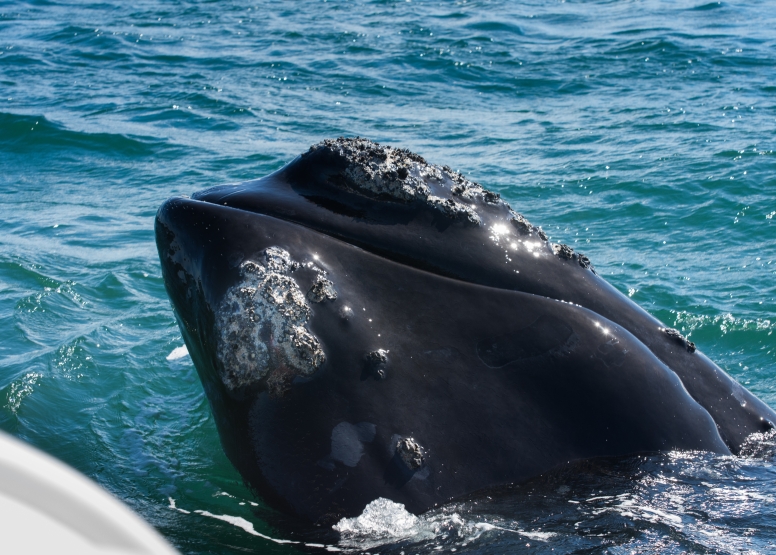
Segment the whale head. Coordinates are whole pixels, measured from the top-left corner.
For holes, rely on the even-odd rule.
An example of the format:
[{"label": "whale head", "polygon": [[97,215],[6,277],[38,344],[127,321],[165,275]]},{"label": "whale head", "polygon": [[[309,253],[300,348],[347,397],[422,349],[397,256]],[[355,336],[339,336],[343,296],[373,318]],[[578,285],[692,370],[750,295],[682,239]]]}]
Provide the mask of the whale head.
[{"label": "whale head", "polygon": [[248,483],[279,508],[319,523],[357,514],[375,497],[392,498],[416,513],[471,491],[527,479],[573,459],[675,449],[735,452],[749,434],[769,428],[776,415],[700,353],[681,334],[662,325],[594,272],[589,259],[566,245],[556,244],[499,196],[445,166],[432,165],[414,153],[358,138],[321,141],[277,172],[255,181],[219,186],[164,202],[156,217],[156,236],[164,280],[182,333],[206,391],[226,453]]}]

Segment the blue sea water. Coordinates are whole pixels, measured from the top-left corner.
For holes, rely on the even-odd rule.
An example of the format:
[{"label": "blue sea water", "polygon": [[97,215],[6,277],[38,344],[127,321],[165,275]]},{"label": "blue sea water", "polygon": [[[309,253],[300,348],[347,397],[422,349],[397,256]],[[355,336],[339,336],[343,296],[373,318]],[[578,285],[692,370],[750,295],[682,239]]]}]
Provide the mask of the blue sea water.
[{"label": "blue sea water", "polygon": [[[323,138],[358,135],[414,150],[433,163],[447,164],[494,190],[552,237],[588,254],[600,274],[664,322],[683,331],[701,350],[772,407],[776,405],[776,11],[772,2],[638,1],[403,1],[388,0],[131,2],[39,0],[0,2],[0,427],[65,461],[128,503],[184,553],[319,552],[323,549],[273,541],[296,539],[266,523],[267,508],[246,489],[222,452],[209,408],[191,361],[176,349],[183,345],[162,282],[153,236],[154,212],[166,197],[268,174]],[[338,548],[373,553],[764,553],[776,551],[776,446],[766,436],[739,458],[673,453],[607,467],[592,463],[474,501],[454,503],[416,519],[393,506],[375,506],[358,521],[343,523]]]}]

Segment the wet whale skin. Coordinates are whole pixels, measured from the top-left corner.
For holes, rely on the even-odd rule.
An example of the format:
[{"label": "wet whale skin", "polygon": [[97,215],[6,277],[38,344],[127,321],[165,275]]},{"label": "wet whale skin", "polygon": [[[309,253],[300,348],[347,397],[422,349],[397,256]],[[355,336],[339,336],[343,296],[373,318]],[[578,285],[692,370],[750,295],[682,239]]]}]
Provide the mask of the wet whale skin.
[{"label": "wet whale skin", "polygon": [[502,199],[447,167],[433,166],[416,154],[358,138],[330,140],[318,144],[274,174],[255,181],[215,187],[186,198],[169,198],[157,212],[156,235],[165,284],[184,338],[208,396],[225,452],[247,482],[278,509],[319,525],[357,514],[377,496],[398,501],[415,513],[481,489],[521,481],[578,459],[680,449],[736,454],[749,435],[773,428],[775,413],[716,366],[679,333],[665,327],[598,276],[588,258],[565,245],[556,245]]}]

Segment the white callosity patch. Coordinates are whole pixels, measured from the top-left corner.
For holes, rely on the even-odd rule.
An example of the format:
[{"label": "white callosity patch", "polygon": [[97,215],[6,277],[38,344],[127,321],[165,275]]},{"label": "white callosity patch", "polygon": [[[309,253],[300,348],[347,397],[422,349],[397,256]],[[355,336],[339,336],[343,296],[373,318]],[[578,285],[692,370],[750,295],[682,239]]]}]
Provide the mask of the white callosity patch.
[{"label": "white callosity patch", "polygon": [[481,199],[486,203],[496,205],[502,202],[499,194],[486,189],[479,184],[466,179],[462,174],[453,170],[448,166],[431,166],[449,178],[453,184],[451,188],[452,193],[463,198],[470,200]]},{"label": "white callosity patch", "polygon": [[396,444],[396,452],[404,463],[412,470],[417,470],[423,465],[424,459],[421,446],[412,438],[401,438]]},{"label": "white callosity patch", "polygon": [[306,376],[315,372],[325,361],[325,355],[318,340],[306,327],[311,315],[311,310],[302,291],[294,278],[289,275],[299,267],[285,250],[271,246],[263,252],[263,264],[251,261],[244,262],[240,267],[241,281],[228,290],[216,314],[217,353],[221,366],[221,379],[229,389],[254,384],[266,379],[271,392],[280,390],[296,376]]},{"label": "white callosity patch", "polygon": [[263,253],[263,254],[267,268],[270,272],[283,273],[287,273],[292,272],[299,268],[300,265],[292,260],[288,252],[278,247],[268,247]]},{"label": "white callosity patch", "polygon": [[[693,353],[696,349],[696,345],[685,337],[682,333],[675,329],[671,328],[666,328],[660,327],[659,330],[666,334],[670,338],[674,341],[684,346],[688,352]],[[737,398],[741,402],[745,403],[741,386],[735,382],[735,387],[731,395]]]},{"label": "white callosity patch", "polygon": [[426,200],[430,206],[442,213],[453,219],[463,219],[472,224],[481,225],[481,219],[475,210],[470,206],[458,202],[452,199],[446,199],[436,196],[429,196]]},{"label": "white callosity patch", "polygon": [[534,226],[522,215],[517,213],[510,209],[510,215],[509,220],[516,229],[522,234],[531,234],[535,233],[542,241],[547,241],[548,237],[542,229],[541,227]]},{"label": "white callosity patch", "polygon": [[572,248],[565,244],[553,244],[552,247],[554,253],[559,257],[565,259],[572,259],[574,252]]},{"label": "white callosity patch", "polygon": [[[405,149],[397,149],[360,138],[350,139],[341,138],[334,140],[326,140],[311,147],[311,153],[325,148],[348,161],[342,177],[348,187],[359,193],[380,198],[386,198],[404,202],[420,201],[451,218],[465,221],[470,224],[481,225],[481,219],[473,206],[452,198],[456,196],[469,201],[479,199],[490,204],[500,204],[499,195],[486,190],[479,185],[467,180],[449,168],[430,165],[422,157]],[[428,182],[433,182],[442,189],[449,190],[451,196],[447,199],[433,194]]]},{"label": "white callosity patch", "polygon": [[332,282],[321,274],[319,274],[307,294],[307,298],[312,302],[319,303],[328,300],[334,300],[338,297],[336,291]]}]

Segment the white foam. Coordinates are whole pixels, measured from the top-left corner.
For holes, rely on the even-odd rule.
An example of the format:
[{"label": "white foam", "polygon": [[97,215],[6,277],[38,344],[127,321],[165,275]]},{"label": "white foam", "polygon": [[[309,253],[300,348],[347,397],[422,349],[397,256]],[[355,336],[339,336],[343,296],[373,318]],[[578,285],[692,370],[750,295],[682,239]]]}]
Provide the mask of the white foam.
[{"label": "white foam", "polygon": [[241,517],[229,515],[219,515],[211,513],[207,511],[199,510],[193,511],[198,514],[219,520],[224,521],[244,530],[246,532],[252,535],[260,537],[278,544],[296,544],[301,542],[290,540],[277,539],[257,532],[251,522]]},{"label": "white foam", "polygon": [[185,357],[189,355],[186,345],[174,348],[166,358],[166,360],[171,361],[177,360]]},{"label": "white foam", "polygon": [[[556,534],[548,532],[532,531],[504,527],[485,522],[467,521],[457,513],[444,512],[424,515],[418,517],[408,512],[403,505],[383,498],[378,498],[367,505],[360,516],[353,518],[343,518],[332,528],[341,534],[340,546],[347,549],[356,548],[362,550],[367,550],[400,540],[408,540],[412,542],[428,541],[459,542],[464,546],[477,539],[486,532],[495,531],[517,534],[533,540],[545,542]],[[442,546],[435,546],[435,550],[442,549]]]},{"label": "white foam", "polygon": [[532,540],[546,542],[557,534],[551,532],[531,531],[527,531],[520,529],[514,529],[498,526],[484,522],[474,524],[474,527],[478,531],[468,539],[471,540],[477,539],[482,533],[482,532],[495,530],[517,534]]},{"label": "white foam", "polygon": [[666,523],[666,521],[672,524],[676,527],[680,528],[683,526],[681,517],[664,511],[645,506],[641,506],[636,508],[645,513],[652,514],[656,516],[661,518],[663,523]]},{"label": "white foam", "polygon": [[[641,503],[630,494],[621,494],[616,496],[601,496],[588,499],[585,501],[607,501],[603,506],[592,510],[590,514],[597,515],[609,512],[618,513],[627,518],[647,520],[651,522],[659,522],[677,529],[681,529],[684,525],[681,516]],[[666,496],[681,513],[681,498],[670,494]],[[610,500],[612,500],[618,504],[607,504]]]},{"label": "white foam", "polygon": [[[331,552],[338,552],[342,550],[334,546],[316,543],[310,543],[292,540],[288,540],[271,537],[256,531],[253,524],[249,521],[241,517],[237,516],[221,514],[216,514],[203,510],[192,511],[199,515],[226,522],[241,529],[247,533],[277,544],[295,544],[307,547],[318,548]],[[170,509],[178,511],[185,514],[191,514],[191,512],[177,507],[175,501],[172,497],[168,497]],[[235,497],[225,492],[219,492],[217,495],[233,498]],[[250,504],[255,505],[255,503]]]},{"label": "white foam", "polygon": [[239,528],[250,534],[278,544],[293,544],[302,545],[306,547],[321,548],[331,552],[341,551],[340,549],[334,546],[315,543],[309,543],[292,540],[286,540],[271,537],[261,533],[257,532],[251,522],[241,517],[229,515],[219,515],[211,513],[207,511],[199,510],[193,511],[200,515],[223,521],[233,525]]},{"label": "white foam", "polygon": [[333,526],[334,530],[344,535],[361,536],[403,538],[414,536],[420,531],[422,522],[420,518],[406,511],[405,506],[383,498],[378,498],[367,505],[360,516],[352,518],[343,518]]},{"label": "white foam", "polygon": [[527,531],[519,529],[515,531],[519,534],[532,540],[546,542],[553,537],[557,535],[553,532]]},{"label": "white foam", "polygon": [[190,511],[188,511],[184,509],[178,508],[175,501],[172,497],[168,497],[169,503],[169,508],[180,512],[186,514],[190,514]]}]

